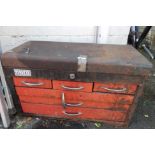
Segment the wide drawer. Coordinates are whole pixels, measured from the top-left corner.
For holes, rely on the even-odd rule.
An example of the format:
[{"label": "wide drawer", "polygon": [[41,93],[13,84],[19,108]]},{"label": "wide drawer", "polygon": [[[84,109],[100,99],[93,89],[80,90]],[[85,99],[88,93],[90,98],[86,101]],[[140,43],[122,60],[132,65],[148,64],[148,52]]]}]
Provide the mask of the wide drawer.
[{"label": "wide drawer", "polygon": [[73,108],[69,107],[65,109],[61,106],[57,105],[51,105],[37,104],[25,103],[21,102],[22,106],[23,112],[28,113],[36,114],[40,115],[44,115],[52,117],[68,118],[77,119],[82,119],[99,120],[116,121],[125,121],[126,115],[126,113],[124,112],[117,111],[113,111],[101,109],[82,108],[76,107]]},{"label": "wide drawer", "polygon": [[95,82],[94,84],[94,88],[93,91],[101,92],[116,93],[132,94],[134,94],[136,92],[137,86],[136,84],[126,84],[110,83],[99,83]]},{"label": "wide drawer", "polygon": [[80,82],[66,81],[53,80],[53,88],[55,89],[64,90],[77,91],[88,92],[92,92],[93,83],[84,82]]},{"label": "wide drawer", "polygon": [[13,77],[14,84],[15,86],[30,87],[46,88],[52,88],[52,81],[51,80],[36,78],[25,78],[17,77]]},{"label": "wide drawer", "polygon": [[64,94],[66,103],[67,102],[74,101],[76,102],[81,101],[99,102],[109,103],[116,104],[132,104],[133,102],[134,96],[130,95],[119,94],[101,93],[95,92],[91,93],[79,92],[65,91],[49,89],[33,88],[16,87],[16,91],[19,96],[24,96],[41,97],[48,97],[62,99],[62,95]]},{"label": "wide drawer", "polygon": [[[76,100],[66,99],[65,102],[61,101],[63,100],[59,98],[55,98],[49,97],[51,98],[45,97],[40,97],[24,96],[19,96],[20,102],[35,104],[43,104],[56,105],[60,105],[64,107],[80,107],[89,108],[87,107],[92,108],[100,108],[112,110],[124,111],[128,111],[130,107],[130,105],[128,104],[121,104],[113,102],[108,102],[102,101],[103,102],[96,101],[98,102],[92,101],[78,100],[78,99]],[[106,101],[106,96],[105,99]]]}]

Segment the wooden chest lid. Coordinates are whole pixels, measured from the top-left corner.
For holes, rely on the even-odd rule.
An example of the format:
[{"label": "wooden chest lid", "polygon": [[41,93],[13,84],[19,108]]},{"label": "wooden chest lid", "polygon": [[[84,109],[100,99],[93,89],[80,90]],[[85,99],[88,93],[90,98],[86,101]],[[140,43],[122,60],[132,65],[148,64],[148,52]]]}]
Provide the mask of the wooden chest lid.
[{"label": "wooden chest lid", "polygon": [[88,43],[73,43],[59,42],[37,41],[30,41],[19,46],[7,52],[2,55],[2,65],[6,67],[16,68],[41,69],[49,69],[55,71],[68,71],[79,72],[79,57],[83,56],[87,58],[85,58],[86,64],[82,64],[86,67],[82,72],[108,73],[117,74],[134,75],[138,75],[145,76],[149,74],[152,67],[152,65],[144,56],[139,53],[136,49],[129,45],[107,45]]}]

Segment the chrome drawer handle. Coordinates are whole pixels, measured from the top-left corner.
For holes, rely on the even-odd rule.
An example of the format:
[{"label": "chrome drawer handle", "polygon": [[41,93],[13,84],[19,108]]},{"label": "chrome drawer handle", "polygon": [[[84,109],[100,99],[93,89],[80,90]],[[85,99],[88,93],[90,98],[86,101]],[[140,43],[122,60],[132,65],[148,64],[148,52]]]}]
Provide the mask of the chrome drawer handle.
[{"label": "chrome drawer handle", "polygon": [[109,88],[105,87],[101,86],[103,87],[99,87],[109,91],[116,92],[123,92],[127,91],[127,88],[114,89]]},{"label": "chrome drawer handle", "polygon": [[74,104],[69,103],[65,103],[65,106],[73,107],[77,107],[82,105],[84,103],[72,103]]},{"label": "chrome drawer handle", "polygon": [[60,86],[63,88],[69,90],[82,90],[84,87],[83,86],[79,87],[69,87],[62,85]]},{"label": "chrome drawer handle", "polygon": [[73,113],[69,113],[65,111],[63,111],[64,114],[70,116],[77,116],[83,114],[81,112]]},{"label": "chrome drawer handle", "polygon": [[45,83],[39,82],[41,83],[31,83],[23,81],[22,82],[22,83],[28,86],[40,86],[44,84]]},{"label": "chrome drawer handle", "polygon": [[65,96],[63,92],[62,94],[62,104],[65,109],[66,106],[73,107],[77,107],[82,105],[84,103],[75,103],[73,104],[69,103],[65,103]]}]

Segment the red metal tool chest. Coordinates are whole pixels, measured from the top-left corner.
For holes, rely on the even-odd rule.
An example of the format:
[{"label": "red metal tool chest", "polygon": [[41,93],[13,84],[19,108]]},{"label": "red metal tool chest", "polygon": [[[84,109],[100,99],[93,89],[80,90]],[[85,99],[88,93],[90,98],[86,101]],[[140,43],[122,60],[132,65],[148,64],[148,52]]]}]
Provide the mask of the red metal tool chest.
[{"label": "red metal tool chest", "polygon": [[7,52],[2,55],[2,63],[8,84],[10,86],[12,95],[17,109],[25,113],[56,118],[61,118],[65,119],[102,121],[116,125],[128,125],[129,121],[130,121],[136,106],[137,101],[142,92],[144,83],[147,78],[151,73],[152,64],[135,49],[128,45],[101,45],[81,43],[64,43],[56,42],[34,41],[26,43]]}]

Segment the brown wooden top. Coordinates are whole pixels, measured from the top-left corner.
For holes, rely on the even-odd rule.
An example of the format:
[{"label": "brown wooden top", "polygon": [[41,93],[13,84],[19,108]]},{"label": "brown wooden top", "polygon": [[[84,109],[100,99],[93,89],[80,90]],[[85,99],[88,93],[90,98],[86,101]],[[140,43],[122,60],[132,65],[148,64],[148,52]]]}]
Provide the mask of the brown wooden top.
[{"label": "brown wooden top", "polygon": [[[29,68],[44,69],[44,68],[57,71],[72,71],[76,72],[78,68],[78,61],[77,57],[81,55],[87,55],[87,67],[86,72],[107,73],[121,74],[132,75],[149,75],[152,65],[144,56],[139,53],[136,49],[129,45],[106,45],[87,43],[69,43],[59,42],[37,41],[30,41],[15,48],[7,52],[2,55],[2,65],[7,67],[18,68]],[[28,48],[29,48],[29,52],[27,53]]]}]

